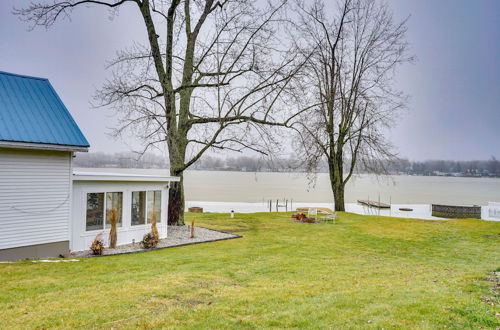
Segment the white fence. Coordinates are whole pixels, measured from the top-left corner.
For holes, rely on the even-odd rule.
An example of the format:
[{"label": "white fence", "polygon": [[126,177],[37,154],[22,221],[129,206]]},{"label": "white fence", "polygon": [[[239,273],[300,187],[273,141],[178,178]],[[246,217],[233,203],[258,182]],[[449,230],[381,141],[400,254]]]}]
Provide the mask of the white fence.
[{"label": "white fence", "polygon": [[500,202],[489,202],[488,205],[488,209],[489,217],[492,218],[500,219]]}]

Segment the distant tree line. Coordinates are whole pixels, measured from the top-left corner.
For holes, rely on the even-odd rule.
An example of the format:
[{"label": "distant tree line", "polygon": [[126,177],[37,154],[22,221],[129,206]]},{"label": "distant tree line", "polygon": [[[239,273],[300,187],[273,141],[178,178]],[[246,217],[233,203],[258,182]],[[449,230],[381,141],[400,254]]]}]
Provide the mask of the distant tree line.
[{"label": "distant tree line", "polygon": [[141,155],[133,152],[119,152],[115,153],[93,152],[88,153],[77,153],[73,163],[75,167],[93,167],[116,168],[168,168],[166,158],[153,153],[146,153]]},{"label": "distant tree line", "polygon": [[[377,166],[365,166],[360,163],[355,167],[354,173],[383,173],[417,175],[468,176],[487,176],[500,177],[500,161],[492,157],[488,160],[474,160],[462,161],[440,160],[412,161],[402,158],[383,162],[379,162]],[[196,162],[191,169],[196,170],[235,171],[258,172],[307,172],[307,165],[297,157],[267,158],[263,157],[241,156],[225,158],[211,155],[205,155]],[[168,168],[168,163],[165,157],[154,153],[146,153],[142,155],[131,152],[108,153],[97,152],[95,153],[78,153],[74,161],[76,167],[134,168]],[[320,172],[328,172],[328,163],[324,161],[318,165]],[[351,170],[347,165],[345,170]]]},{"label": "distant tree line", "polygon": [[405,159],[399,159],[390,163],[389,168],[390,172],[394,173],[395,172],[419,175],[443,175],[466,176],[500,176],[500,161],[493,157],[488,160],[474,160],[462,161],[440,160],[414,161],[409,161]]},{"label": "distant tree line", "polygon": [[[354,173],[382,173],[420,175],[467,176],[489,176],[500,177],[500,161],[493,157],[488,160],[473,160],[463,161],[441,160],[412,161],[402,158],[380,162],[375,166],[371,163],[368,167],[361,163],[357,164]],[[302,162],[295,157],[274,159],[272,160],[246,156],[235,157],[231,157],[223,159],[215,156],[206,156],[201,159],[194,165],[193,169],[204,170],[217,170],[248,171],[305,172],[307,171],[307,165]],[[326,161],[322,161],[319,165],[319,172],[328,172],[328,165]],[[346,165],[346,172],[351,169]],[[346,164],[350,163],[348,158]]]},{"label": "distant tree line", "polygon": [[301,163],[292,158],[277,158],[257,157],[243,156],[222,158],[215,156],[206,155],[195,163],[192,168],[198,170],[240,171],[253,172],[301,172],[305,170]]}]

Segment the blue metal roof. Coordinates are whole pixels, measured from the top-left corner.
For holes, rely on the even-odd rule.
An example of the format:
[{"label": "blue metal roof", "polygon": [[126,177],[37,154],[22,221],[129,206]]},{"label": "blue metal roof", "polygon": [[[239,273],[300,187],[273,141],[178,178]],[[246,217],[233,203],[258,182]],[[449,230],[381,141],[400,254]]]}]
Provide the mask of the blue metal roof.
[{"label": "blue metal roof", "polygon": [[14,74],[0,71],[0,141],[52,144],[57,145],[88,147],[89,144],[69,112],[47,79]]}]

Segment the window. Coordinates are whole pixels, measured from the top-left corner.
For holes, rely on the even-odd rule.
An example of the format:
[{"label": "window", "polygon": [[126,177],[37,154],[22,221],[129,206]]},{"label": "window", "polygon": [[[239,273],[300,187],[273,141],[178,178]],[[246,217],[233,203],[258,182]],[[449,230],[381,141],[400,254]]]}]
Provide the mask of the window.
[{"label": "window", "polygon": [[[87,196],[86,223],[86,231],[101,230],[110,228],[109,221],[110,213],[112,209],[116,209],[118,216],[117,227],[122,227],[122,216],[123,194],[122,192],[110,192],[106,193],[106,198],[105,198],[105,193],[100,192],[98,193],[88,193]],[[106,219],[104,219],[104,210],[106,210]]]},{"label": "window", "polygon": [[106,228],[110,228],[110,223],[111,210],[114,209],[116,210],[118,216],[117,223],[117,227],[121,227],[122,225],[122,209],[123,193],[121,192],[110,192],[106,193]]},{"label": "window", "polygon": [[131,224],[134,225],[141,225],[145,224],[146,219],[145,218],[146,196],[146,192],[144,191],[136,191],[132,192],[132,201]]},{"label": "window", "polygon": [[161,222],[161,191],[148,191],[147,194],[147,223],[151,223],[153,215],[154,213],[156,217],[156,222],[159,223]]},{"label": "window", "polygon": [[131,209],[132,217],[131,221],[132,225],[142,225],[147,223],[151,223],[152,218],[154,213],[156,215],[156,219],[157,223],[161,223],[161,191],[136,191],[132,192],[132,202]]},{"label": "window", "polygon": [[103,229],[103,224],[104,202],[104,193],[87,193],[87,201],[86,224],[86,229],[87,231]]}]

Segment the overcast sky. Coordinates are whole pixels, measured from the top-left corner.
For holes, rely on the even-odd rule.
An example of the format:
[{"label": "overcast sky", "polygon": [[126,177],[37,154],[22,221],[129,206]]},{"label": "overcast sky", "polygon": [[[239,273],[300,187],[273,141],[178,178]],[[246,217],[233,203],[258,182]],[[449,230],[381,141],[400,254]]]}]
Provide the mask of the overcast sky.
[{"label": "overcast sky", "polygon": [[[390,138],[397,147],[401,156],[414,160],[437,159],[486,159],[492,156],[500,157],[500,0],[390,0],[390,4],[398,20],[411,15],[408,25],[408,40],[418,60],[413,64],[407,65],[398,72],[397,85],[411,96],[409,107],[399,122],[399,126],[390,133]],[[13,6],[21,7],[30,1],[2,0],[0,4],[0,71],[4,71],[48,78],[55,88],[90,142],[92,151],[125,151],[138,146],[133,136],[122,140],[116,140],[108,136],[109,128],[115,125],[111,112],[104,109],[92,109],[90,103],[95,90],[106,78],[109,72],[105,70],[106,62],[114,57],[116,51],[132,45],[133,41],[145,40],[146,34],[140,17],[131,5],[111,20],[109,12],[99,7],[91,6],[74,10],[71,21],[60,21],[47,31],[39,28],[28,32],[28,25],[11,14]]]}]

